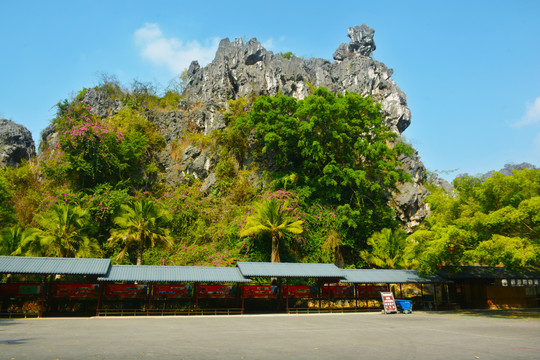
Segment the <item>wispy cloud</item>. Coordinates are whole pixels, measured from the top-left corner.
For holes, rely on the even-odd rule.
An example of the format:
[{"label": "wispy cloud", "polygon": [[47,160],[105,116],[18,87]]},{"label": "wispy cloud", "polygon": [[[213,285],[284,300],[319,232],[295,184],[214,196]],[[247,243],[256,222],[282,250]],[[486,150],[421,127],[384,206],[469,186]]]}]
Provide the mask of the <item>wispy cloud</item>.
[{"label": "wispy cloud", "polygon": [[143,27],[135,31],[134,37],[136,45],[139,47],[141,56],[158,66],[163,66],[169,69],[175,75],[180,73],[189,66],[193,60],[198,60],[201,66],[208,64],[213,58],[218,47],[219,41],[217,38],[211,39],[204,44],[194,41],[185,42],[180,39],[172,37],[169,38],[165,37],[158,24],[152,23],[146,23]]},{"label": "wispy cloud", "polygon": [[519,122],[513,124],[513,127],[521,127],[527,125],[537,124],[540,123],[540,97],[537,97],[533,104],[527,103],[526,106],[526,113]]}]

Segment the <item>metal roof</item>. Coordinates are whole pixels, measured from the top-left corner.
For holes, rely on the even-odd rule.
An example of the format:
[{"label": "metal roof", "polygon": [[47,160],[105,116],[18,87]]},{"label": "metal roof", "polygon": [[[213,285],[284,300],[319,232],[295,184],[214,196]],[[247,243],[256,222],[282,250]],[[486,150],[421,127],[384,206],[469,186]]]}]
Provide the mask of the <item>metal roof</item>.
[{"label": "metal roof", "polygon": [[297,278],[335,278],[342,279],[344,276],[339,268],[332,264],[304,263],[282,263],[260,262],[238,262],[237,266],[242,274],[247,277],[274,277]]},{"label": "metal roof", "polygon": [[192,266],[173,266],[119,265],[111,265],[109,272],[104,276],[97,279],[100,281],[129,281],[152,282],[250,282],[251,280],[244,277],[236,267],[214,267]]},{"label": "metal roof", "polygon": [[540,279],[540,273],[529,271],[519,272],[511,271],[501,267],[475,266],[464,266],[455,269],[445,268],[437,273],[441,276],[453,280],[485,279]]},{"label": "metal roof", "polygon": [[341,282],[348,283],[427,283],[445,283],[450,281],[436,275],[421,275],[415,270],[376,269],[347,269],[342,271],[346,278],[346,279]]},{"label": "metal roof", "polygon": [[8,256],[0,256],[0,273],[25,274],[33,274],[86,275],[102,275],[106,274],[110,266],[111,259],[75,258],[62,258],[40,257]]}]

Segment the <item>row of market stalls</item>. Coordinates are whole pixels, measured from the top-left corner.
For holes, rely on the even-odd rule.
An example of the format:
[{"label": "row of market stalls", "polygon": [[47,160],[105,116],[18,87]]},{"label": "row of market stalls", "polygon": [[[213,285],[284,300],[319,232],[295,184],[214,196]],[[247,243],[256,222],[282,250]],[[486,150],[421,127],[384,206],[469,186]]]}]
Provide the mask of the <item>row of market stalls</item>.
[{"label": "row of market stalls", "polygon": [[436,275],[424,276],[412,270],[341,269],[332,264],[238,262],[237,267],[156,266],[112,265],[110,259],[15,257],[0,256],[0,274],[4,274],[0,289],[0,313],[10,316],[18,314],[31,315],[58,314],[136,315],[203,314],[208,313],[285,312],[356,311],[381,309],[380,291],[391,291],[399,298],[412,300],[415,308],[434,309],[494,307],[538,307],[540,273],[512,273],[501,268],[465,267],[459,272],[441,272]]}]

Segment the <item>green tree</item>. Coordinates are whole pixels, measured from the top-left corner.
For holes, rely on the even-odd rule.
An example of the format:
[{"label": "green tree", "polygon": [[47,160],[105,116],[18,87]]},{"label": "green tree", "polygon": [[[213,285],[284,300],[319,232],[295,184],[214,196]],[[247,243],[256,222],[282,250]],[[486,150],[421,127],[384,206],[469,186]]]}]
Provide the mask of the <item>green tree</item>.
[{"label": "green tree", "polygon": [[91,231],[91,225],[89,213],[80,207],[67,204],[52,205],[51,210],[37,215],[34,220],[38,223],[38,229],[35,234],[21,241],[22,253],[29,255],[63,257],[91,257],[97,254],[99,247],[97,242],[94,238],[90,236]]},{"label": "green tree", "polygon": [[134,250],[136,254],[136,265],[142,265],[142,259],[144,250],[156,247],[167,247],[173,245],[173,240],[169,233],[169,225],[171,221],[171,216],[169,212],[159,207],[154,201],[146,199],[133,200],[130,204],[121,205],[120,210],[118,214],[113,221],[117,228],[112,229],[110,238],[108,240],[112,246],[119,244],[122,248],[117,259],[122,259],[129,250]]},{"label": "green tree", "polygon": [[[7,183],[4,178],[0,175],[0,227],[5,226],[5,225],[13,222],[13,215],[15,211],[11,203],[12,195],[8,188]],[[4,171],[1,168],[0,171]]]},{"label": "green tree", "polygon": [[2,229],[0,232],[0,255],[10,256],[11,255],[21,255],[21,244],[26,243],[35,236],[36,229],[28,229],[26,230],[20,226],[16,225],[11,227]]},{"label": "green tree", "polygon": [[384,229],[381,231],[373,234],[367,241],[368,249],[364,250],[360,253],[361,258],[365,261],[365,263],[376,268],[405,269],[413,268],[416,264],[415,260],[410,260],[406,255],[407,250],[410,242],[406,233],[400,229],[393,230],[389,229]]},{"label": "green tree", "polygon": [[240,236],[243,237],[257,234],[271,237],[271,262],[280,262],[279,247],[279,241],[288,235],[293,234],[300,234],[304,231],[302,225],[303,221],[295,219],[292,214],[292,209],[288,207],[287,201],[282,204],[275,198],[272,198],[256,205],[255,211],[252,215],[248,216],[245,227],[240,232]]},{"label": "green tree", "polygon": [[445,194],[441,189],[431,189],[432,194],[428,198],[432,212],[423,225],[412,237],[416,243],[413,250],[422,270],[431,272],[443,265],[459,266],[468,264],[501,265],[517,270],[529,267],[540,269],[540,170],[528,169],[514,172],[510,177],[497,173],[485,180],[469,176],[455,179],[454,184],[456,191],[456,196]]},{"label": "green tree", "polygon": [[231,111],[231,127],[226,132],[234,133],[221,136],[223,141],[228,143],[230,153],[245,154],[246,143],[238,141],[239,149],[235,149],[231,139],[237,139],[239,133],[245,138],[252,138],[252,150],[256,164],[267,170],[273,189],[286,188],[295,192],[308,203],[335,206],[341,226],[338,230],[343,236],[342,246],[352,263],[364,245],[369,235],[384,228],[392,228],[396,226],[394,213],[387,203],[392,191],[396,191],[397,185],[409,180],[409,176],[401,169],[400,156],[410,152],[410,148],[398,140],[398,136],[385,126],[380,105],[375,103],[372,98],[353,93],[335,95],[320,87],[310,96],[301,100],[279,94],[273,97],[261,96],[254,102],[251,111],[235,114]]}]

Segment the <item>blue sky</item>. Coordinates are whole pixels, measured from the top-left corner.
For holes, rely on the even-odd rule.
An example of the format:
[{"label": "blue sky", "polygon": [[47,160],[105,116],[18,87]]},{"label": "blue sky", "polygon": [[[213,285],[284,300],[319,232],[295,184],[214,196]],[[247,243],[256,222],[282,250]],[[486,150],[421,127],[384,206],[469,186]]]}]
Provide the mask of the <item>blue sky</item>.
[{"label": "blue sky", "polygon": [[82,88],[96,86],[102,73],[116,76],[126,87],[135,79],[164,87],[195,58],[203,65],[212,60],[219,40],[223,38],[256,38],[271,51],[278,52],[291,51],[299,56],[330,59],[340,43],[348,41],[346,28],[364,23],[375,29],[376,50],[372,57],[394,69],[393,79],[406,92],[412,115],[412,125],[402,134],[417,148],[427,170],[444,172],[442,176],[450,180],[459,173],[477,174],[502,167],[507,163],[530,162],[540,167],[540,1],[364,1],[338,2],[320,1],[226,2],[136,1],[0,1],[0,34],[2,53],[0,57],[0,116],[27,126],[36,140],[55,114],[55,104],[74,95]]}]

